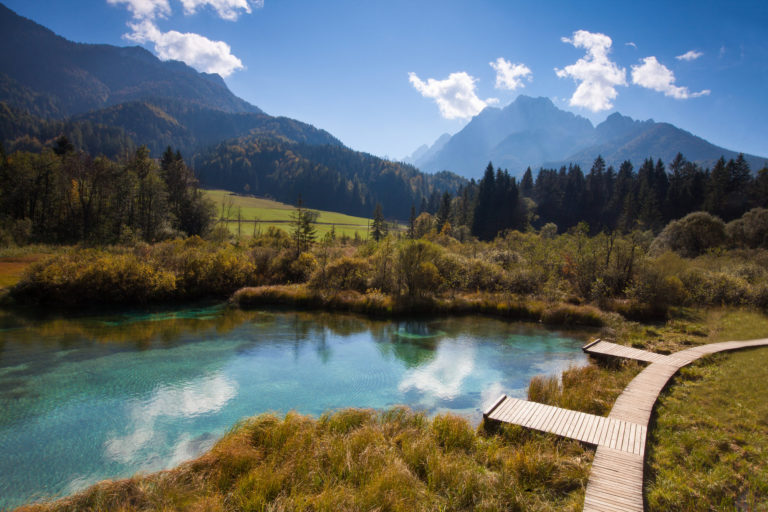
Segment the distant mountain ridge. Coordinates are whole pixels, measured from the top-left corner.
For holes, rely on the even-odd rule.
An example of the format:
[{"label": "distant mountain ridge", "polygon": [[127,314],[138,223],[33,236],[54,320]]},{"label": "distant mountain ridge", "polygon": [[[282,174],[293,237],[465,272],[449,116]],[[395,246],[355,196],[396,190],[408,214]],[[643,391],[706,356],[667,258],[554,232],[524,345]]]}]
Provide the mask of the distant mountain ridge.
[{"label": "distant mountain ridge", "polygon": [[[716,146],[701,138],[668,123],[658,123],[652,120],[637,121],[617,113],[612,114],[603,122],[594,127],[588,119],[559,109],[547,98],[534,98],[522,95],[504,109],[488,107],[470,121],[464,128],[442,144],[437,150],[427,149],[415,154],[412,163],[425,172],[449,170],[469,178],[479,178],[490,160],[498,167],[509,169],[512,174],[520,176],[528,166],[533,168],[565,165],[572,163],[589,168],[596,157],[601,154],[608,165],[618,166],[626,159],[638,164],[648,157],[670,162],[679,151],[689,160],[710,168],[721,155],[728,159],[738,157],[738,152]],[[753,170],[761,168],[768,158],[744,154]]]}]

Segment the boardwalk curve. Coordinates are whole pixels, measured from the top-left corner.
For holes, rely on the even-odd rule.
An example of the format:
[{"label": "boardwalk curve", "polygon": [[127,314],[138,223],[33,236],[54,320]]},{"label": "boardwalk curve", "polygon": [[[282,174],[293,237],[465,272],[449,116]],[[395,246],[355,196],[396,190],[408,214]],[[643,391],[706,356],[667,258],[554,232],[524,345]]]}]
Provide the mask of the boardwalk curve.
[{"label": "boardwalk curve", "polygon": [[768,338],[748,341],[732,341],[698,346],[667,355],[655,353],[598,340],[584,346],[584,352],[597,357],[623,357],[651,363],[631,381],[617,399],[607,417],[598,416],[508,397],[504,394],[483,414],[486,419],[510,423],[574,439],[597,446],[586,490],[583,511],[588,512],[643,511],[643,476],[645,445],[648,426],[656,400],[668,381],[679,369],[704,356],[718,352],[768,345]]}]

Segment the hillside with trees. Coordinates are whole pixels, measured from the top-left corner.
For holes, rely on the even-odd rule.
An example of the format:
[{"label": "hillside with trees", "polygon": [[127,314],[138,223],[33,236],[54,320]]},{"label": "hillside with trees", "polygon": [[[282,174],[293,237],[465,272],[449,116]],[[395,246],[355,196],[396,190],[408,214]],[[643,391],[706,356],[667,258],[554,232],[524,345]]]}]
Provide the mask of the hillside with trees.
[{"label": "hillside with trees", "polygon": [[269,196],[281,201],[293,203],[300,194],[308,206],[313,208],[338,211],[353,215],[370,216],[376,203],[381,203],[388,218],[407,219],[412,204],[420,204],[432,195],[453,194],[467,181],[451,173],[425,174],[410,165],[388,161],[338,145],[317,146],[272,138],[250,136],[224,142],[195,156],[193,164],[202,184],[209,188],[217,188]]}]

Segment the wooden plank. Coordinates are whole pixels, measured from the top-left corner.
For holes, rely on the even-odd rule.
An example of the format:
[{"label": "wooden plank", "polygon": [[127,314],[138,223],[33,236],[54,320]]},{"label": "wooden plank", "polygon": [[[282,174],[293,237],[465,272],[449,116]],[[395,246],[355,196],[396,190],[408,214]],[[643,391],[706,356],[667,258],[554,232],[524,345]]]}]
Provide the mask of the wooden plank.
[{"label": "wooden plank", "polygon": [[601,341],[600,338],[598,338],[596,339],[590,343],[586,344],[587,345],[582,346],[582,350],[586,352],[587,350],[588,349],[594,345],[595,345]]},{"label": "wooden plank", "polygon": [[486,419],[501,403],[505,401],[507,397],[506,394],[502,394],[483,414],[483,415]]},{"label": "wooden plank", "polygon": [[550,416],[549,420],[544,424],[543,429],[548,432],[554,432],[554,426],[556,425],[563,413],[564,409],[558,407],[554,413]]}]

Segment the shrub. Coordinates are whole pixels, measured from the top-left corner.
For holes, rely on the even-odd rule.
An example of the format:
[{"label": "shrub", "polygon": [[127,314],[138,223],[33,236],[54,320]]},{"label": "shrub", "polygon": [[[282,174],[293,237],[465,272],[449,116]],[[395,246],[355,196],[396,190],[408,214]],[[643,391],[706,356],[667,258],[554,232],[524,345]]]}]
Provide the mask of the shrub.
[{"label": "shrub", "polygon": [[436,292],[435,288],[439,283],[440,277],[434,262],[438,260],[443,251],[441,247],[423,240],[408,241],[399,248],[397,269],[399,278],[409,295],[413,295]]},{"label": "shrub", "polygon": [[729,222],[725,227],[725,231],[729,239],[734,246],[752,248],[768,248],[768,209],[762,208],[755,208],[745,213],[740,219]]},{"label": "shrub", "polygon": [[706,212],[693,212],[678,220],[673,221],[668,224],[654,241],[651,247],[651,253],[657,254],[666,250],[672,250],[686,257],[694,257],[704,253],[709,249],[721,245],[726,241],[725,230],[725,225],[722,220]]},{"label": "shrub", "polygon": [[317,289],[326,289],[338,291],[345,290],[354,290],[360,292],[364,292],[368,287],[368,277],[371,271],[371,266],[365,259],[359,258],[343,257],[331,263],[323,271],[319,268],[314,274],[310,282],[310,286]]},{"label": "shrub", "polygon": [[266,280],[271,283],[275,284],[288,283],[301,283],[307,281],[317,266],[317,261],[311,253],[303,252],[296,258],[294,249],[282,249],[269,263],[266,272]]},{"label": "shrub", "polygon": [[171,298],[176,290],[176,281],[173,273],[155,268],[131,254],[111,254],[103,251],[90,249],[71,252],[33,265],[22,280],[12,290],[12,295],[19,301],[43,304],[66,305],[93,304],[120,304],[143,303]]},{"label": "shrub", "polygon": [[295,282],[306,282],[312,274],[317,266],[317,260],[311,253],[303,252],[289,265],[290,274]]},{"label": "shrub", "polygon": [[684,286],[688,292],[693,303],[699,305],[740,305],[749,303],[751,294],[751,288],[748,282],[742,278],[723,272],[715,272],[697,268],[691,268],[681,276]]}]

